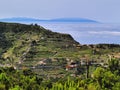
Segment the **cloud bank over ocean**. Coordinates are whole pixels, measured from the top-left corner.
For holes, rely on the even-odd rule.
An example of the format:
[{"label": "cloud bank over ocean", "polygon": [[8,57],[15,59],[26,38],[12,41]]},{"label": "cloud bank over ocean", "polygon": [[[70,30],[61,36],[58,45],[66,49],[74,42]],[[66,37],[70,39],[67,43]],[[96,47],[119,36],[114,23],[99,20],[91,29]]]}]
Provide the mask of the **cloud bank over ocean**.
[{"label": "cloud bank over ocean", "polygon": [[76,40],[82,44],[91,44],[106,43],[111,43],[120,44],[120,39],[119,41],[120,35],[120,24],[90,24],[74,23],[45,23],[47,24],[43,23],[39,23],[39,25],[41,25],[48,29],[52,30],[53,31],[63,33],[67,33],[71,34],[74,38]]}]

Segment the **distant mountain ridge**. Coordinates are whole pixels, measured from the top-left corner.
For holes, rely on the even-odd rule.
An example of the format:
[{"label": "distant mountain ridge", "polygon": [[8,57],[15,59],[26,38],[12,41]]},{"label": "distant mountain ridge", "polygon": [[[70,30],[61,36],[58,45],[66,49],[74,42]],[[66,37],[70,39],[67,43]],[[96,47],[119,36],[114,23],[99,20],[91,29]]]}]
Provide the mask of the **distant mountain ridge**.
[{"label": "distant mountain ridge", "polygon": [[15,17],[11,18],[6,18],[0,19],[0,21],[41,21],[38,19],[32,18],[20,17]]},{"label": "distant mountain ridge", "polygon": [[56,22],[54,21],[63,22],[84,22],[97,23],[97,21],[88,19],[82,18],[60,18],[56,19],[51,19],[50,21]]},{"label": "distant mountain ridge", "polygon": [[98,23],[98,21],[88,19],[82,18],[64,18],[50,19],[45,19],[47,20],[41,19],[32,18],[20,17],[14,17],[12,18],[6,18],[0,19],[0,21],[7,22],[22,22],[20,21],[25,22],[75,22],[88,23]]}]

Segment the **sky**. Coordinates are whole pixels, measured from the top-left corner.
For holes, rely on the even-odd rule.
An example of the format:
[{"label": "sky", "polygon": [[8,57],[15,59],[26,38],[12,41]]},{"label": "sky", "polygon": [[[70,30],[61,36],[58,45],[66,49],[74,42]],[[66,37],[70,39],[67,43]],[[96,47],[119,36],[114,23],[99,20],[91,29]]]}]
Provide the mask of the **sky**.
[{"label": "sky", "polygon": [[120,23],[120,0],[0,0],[0,18],[17,17],[26,17],[33,18],[46,19],[63,18],[85,18],[94,20],[102,22],[113,23]]}]

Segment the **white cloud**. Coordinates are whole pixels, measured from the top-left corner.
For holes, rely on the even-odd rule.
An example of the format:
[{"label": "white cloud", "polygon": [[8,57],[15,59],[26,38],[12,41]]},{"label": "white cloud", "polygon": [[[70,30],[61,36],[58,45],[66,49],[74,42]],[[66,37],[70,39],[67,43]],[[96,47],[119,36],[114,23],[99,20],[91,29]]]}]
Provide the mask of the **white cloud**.
[{"label": "white cloud", "polygon": [[120,31],[90,31],[87,33],[91,34],[100,35],[109,35],[116,36],[120,36]]}]

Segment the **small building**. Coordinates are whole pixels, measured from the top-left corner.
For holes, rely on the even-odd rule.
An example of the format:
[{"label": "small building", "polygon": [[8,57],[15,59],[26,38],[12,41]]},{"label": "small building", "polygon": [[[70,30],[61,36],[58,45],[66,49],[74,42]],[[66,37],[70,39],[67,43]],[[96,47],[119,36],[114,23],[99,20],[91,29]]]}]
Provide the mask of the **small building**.
[{"label": "small building", "polygon": [[66,69],[67,71],[70,70],[77,68],[78,65],[76,64],[78,63],[72,62],[66,65]]},{"label": "small building", "polygon": [[86,58],[81,58],[80,64],[82,65],[86,65]]}]

